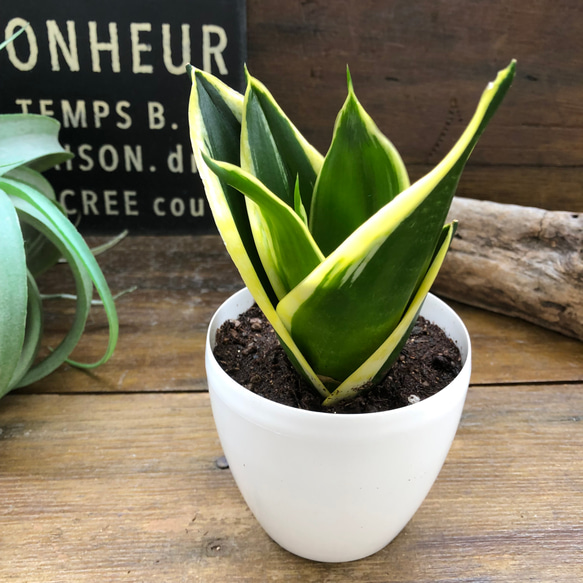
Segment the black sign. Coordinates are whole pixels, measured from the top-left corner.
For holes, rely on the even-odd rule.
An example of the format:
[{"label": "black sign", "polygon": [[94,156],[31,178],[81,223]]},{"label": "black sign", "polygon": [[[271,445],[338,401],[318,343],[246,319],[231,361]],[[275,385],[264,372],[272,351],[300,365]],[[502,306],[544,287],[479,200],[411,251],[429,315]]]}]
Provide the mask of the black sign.
[{"label": "black sign", "polygon": [[155,233],[181,234],[211,232],[214,226],[192,156],[188,127],[188,105],[191,83],[185,71],[186,64],[191,63],[216,75],[232,87],[242,91],[244,84],[243,66],[246,56],[246,18],[245,0],[30,0],[3,0],[0,15],[0,38],[7,38],[28,22],[27,30],[0,53],[0,113],[29,112],[53,116],[62,123],[61,142],[76,155],[71,161],[46,174],[71,218],[83,233],[116,233],[126,228],[133,234]]}]

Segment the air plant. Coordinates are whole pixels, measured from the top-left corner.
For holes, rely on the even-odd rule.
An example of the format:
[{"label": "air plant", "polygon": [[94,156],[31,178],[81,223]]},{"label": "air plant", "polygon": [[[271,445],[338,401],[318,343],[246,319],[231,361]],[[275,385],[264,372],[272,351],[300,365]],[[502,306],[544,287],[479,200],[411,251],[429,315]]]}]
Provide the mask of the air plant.
[{"label": "air plant", "polygon": [[252,295],[274,329],[292,363],[321,396],[326,406],[351,398],[381,379],[398,357],[450,246],[457,223],[444,224],[464,165],[511,84],[515,69],[514,61],[487,86],[465,131],[444,159],[426,175],[411,185],[403,160],[391,142],[381,132],[359,102],[348,73],[348,95],[336,121],[330,148],[325,157],[309,144],[284,113],[266,87],[248,73],[245,95],[232,90],[217,78],[194,67],[188,68],[193,83],[189,112],[193,150],[214,219],[229,253]]},{"label": "air plant", "polygon": [[[104,276],[92,252],[83,238],[57,203],[54,191],[41,172],[70,158],[71,154],[62,149],[57,138],[59,127],[57,120],[33,114],[0,114],[0,397],[12,389],[28,385],[43,378],[65,362],[81,368],[93,368],[107,361],[114,351],[118,334],[118,321],[114,301]],[[76,307],[74,319],[64,339],[44,358],[38,359],[43,333],[43,305],[37,282],[39,276],[57,263],[62,256],[68,263],[74,277],[76,290],[75,297]],[[69,358],[82,336],[92,303],[94,286],[101,298],[109,323],[109,340],[103,356],[94,363],[79,363]]]},{"label": "air plant", "polygon": [[[118,321],[114,301],[104,276],[91,250],[57,202],[53,188],[41,172],[72,157],[58,142],[59,122],[44,116],[29,114],[0,114],[0,398],[14,388],[25,386],[43,378],[65,362],[81,368],[93,368],[107,361],[114,350],[118,335]],[[46,357],[39,357],[43,335],[43,300],[37,284],[38,277],[57,263],[62,257],[68,263],[74,277],[76,290],[74,297],[76,304],[75,316],[67,333],[60,343]],[[80,363],[69,358],[82,336],[92,303],[94,286],[102,300],[109,326],[109,340],[103,356],[94,363]],[[0,45],[1,49],[23,30]]]}]

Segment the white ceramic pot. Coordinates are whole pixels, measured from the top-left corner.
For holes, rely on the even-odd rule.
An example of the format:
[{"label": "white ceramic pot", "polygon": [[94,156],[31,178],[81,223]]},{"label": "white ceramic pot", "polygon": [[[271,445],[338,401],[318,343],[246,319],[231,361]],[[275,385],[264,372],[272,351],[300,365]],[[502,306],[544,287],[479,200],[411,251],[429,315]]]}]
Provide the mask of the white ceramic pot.
[{"label": "white ceramic pot", "polygon": [[422,503],[439,473],[457,430],[470,379],[471,351],[469,336],[463,323],[451,308],[433,295],[427,296],[421,315],[440,326],[458,345],[465,366],[454,381],[434,396],[409,406],[385,412],[361,414],[333,414],[305,411],[282,405],[256,395],[233,380],[224,372],[212,355],[216,330],[226,320],[236,317],[253,304],[252,296],[245,288],[227,300],[216,312],[209,326],[206,348],[206,366],[213,413],[221,443],[236,482],[248,506],[270,537],[292,553],[315,561],[336,562],[356,560],[372,554],[384,547],[401,531]]}]

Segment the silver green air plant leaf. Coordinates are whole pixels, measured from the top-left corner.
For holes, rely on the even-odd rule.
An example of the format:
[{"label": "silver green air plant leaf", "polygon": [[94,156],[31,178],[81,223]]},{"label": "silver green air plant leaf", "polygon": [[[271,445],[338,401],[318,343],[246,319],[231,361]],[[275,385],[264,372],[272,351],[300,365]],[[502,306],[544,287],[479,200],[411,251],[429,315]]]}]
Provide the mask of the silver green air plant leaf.
[{"label": "silver green air plant leaf", "polygon": [[[41,379],[65,362],[81,368],[93,368],[107,361],[113,353],[118,338],[118,321],[114,301],[104,276],[91,250],[57,203],[54,191],[41,172],[70,158],[71,154],[62,148],[58,140],[59,123],[54,119],[32,114],[2,114],[0,118],[0,398],[14,388],[25,386]],[[63,257],[70,267],[75,281],[75,313],[71,326],[62,341],[47,356],[39,357],[43,336],[43,302],[37,283],[38,276],[56,264]],[[109,338],[103,356],[95,362],[83,364],[69,359],[82,336],[91,307],[94,288],[102,300],[109,326]]]},{"label": "silver green air plant leaf", "polygon": [[281,109],[265,86],[247,73],[246,94],[237,93],[215,77],[193,67],[188,69],[193,83],[189,108],[190,130],[194,154],[217,227],[248,289],[274,328],[292,363],[321,395],[325,406],[356,396],[360,388],[380,380],[394,362],[406,340],[450,246],[456,223],[444,224],[464,166],[478,140],[512,83],[516,67],[514,60],[485,88],[471,121],[453,148],[433,170],[411,185],[403,160],[391,142],[383,135],[357,99],[348,74],[348,96],[337,118],[330,147],[325,157],[307,142]]}]

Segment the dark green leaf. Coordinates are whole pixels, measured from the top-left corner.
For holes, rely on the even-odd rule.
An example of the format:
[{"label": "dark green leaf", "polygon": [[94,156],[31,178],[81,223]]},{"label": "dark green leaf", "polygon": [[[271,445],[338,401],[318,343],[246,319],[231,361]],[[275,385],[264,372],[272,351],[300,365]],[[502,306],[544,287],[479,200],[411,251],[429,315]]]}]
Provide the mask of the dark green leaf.
[{"label": "dark green leaf", "polygon": [[[236,157],[228,144],[229,136],[239,132],[243,106],[243,97],[230,89],[216,77],[191,68],[193,87],[189,109],[189,120],[193,150],[215,221],[229,253],[251,293],[261,309],[273,326],[284,347],[298,365],[298,369],[325,398],[329,394],[295,345],[289,333],[277,315],[275,308],[277,297],[261,264],[251,231],[245,199],[239,192],[229,186],[210,170],[204,160],[203,155],[228,163]],[[232,128],[223,127],[225,123]],[[239,158],[233,163],[239,164]]]},{"label": "dark green leaf", "polygon": [[349,77],[349,90],[347,99],[337,118],[332,142],[316,184],[309,221],[310,229],[325,256],[331,252],[362,224],[409,185],[408,175],[402,159],[390,141],[383,135],[357,99]]},{"label": "dark green leaf", "polygon": [[193,90],[190,108],[190,122],[195,158],[205,186],[205,190],[218,228],[230,252],[246,254],[254,272],[269,298],[274,303],[277,299],[264,270],[256,248],[249,220],[245,199],[235,190],[212,174],[207,172],[201,154],[203,153],[215,160],[239,165],[240,159],[241,123],[243,107],[243,96],[234,92],[216,78],[197,69],[193,69]]},{"label": "dark green leaf", "polygon": [[302,352],[318,374],[341,382],[365,361],[389,335],[401,320],[406,308],[428,269],[441,235],[443,225],[463,167],[478,139],[510,86],[514,73],[514,62],[505,70],[500,72],[495,82],[489,84],[468,127],[451,151],[435,169],[395,198],[360,227],[284,299],[278,305],[278,313]]},{"label": "dark green leaf", "polygon": [[424,301],[438,273],[445,258],[456,230],[456,222],[445,226],[433,260],[419,287],[416,291],[401,320],[388,337],[363,364],[346,378],[323,404],[329,406],[344,400],[352,399],[360,391],[382,379],[397,359],[410,334],[411,330],[415,323]]},{"label": "dark green leaf", "polygon": [[256,79],[248,75],[248,82],[242,126],[241,155],[241,167],[255,176],[270,190],[293,209],[295,181],[299,176],[300,190],[305,208],[310,209],[312,194],[317,176],[322,164],[322,157],[304,138],[281,109],[267,89]]}]

